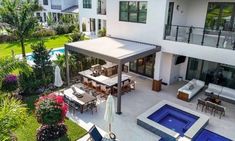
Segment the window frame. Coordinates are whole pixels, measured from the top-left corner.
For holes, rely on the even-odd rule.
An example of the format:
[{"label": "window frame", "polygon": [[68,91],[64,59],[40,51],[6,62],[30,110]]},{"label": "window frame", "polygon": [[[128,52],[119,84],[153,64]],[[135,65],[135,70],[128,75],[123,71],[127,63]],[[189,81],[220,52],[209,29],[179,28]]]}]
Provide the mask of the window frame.
[{"label": "window frame", "polygon": [[83,0],[83,8],[86,9],[92,9],[92,0]]},{"label": "window frame", "polygon": [[[147,3],[149,2],[145,1],[119,1],[119,21],[125,22],[140,23],[146,24],[147,22]],[[130,8],[130,4],[131,2],[135,2],[137,7],[137,10],[135,11],[131,11]],[[127,11],[122,11],[121,8],[121,3],[123,2],[127,3]],[[146,12],[141,11],[140,9],[141,7],[140,8],[140,3],[142,3],[142,2],[146,4]],[[132,14],[134,13],[138,16],[136,17],[137,19],[136,21],[132,21],[130,20],[130,16],[131,12]],[[146,14],[145,19],[145,21],[143,22],[140,21],[140,14],[143,14],[144,13]],[[122,19],[121,13],[127,13],[127,20]]]},{"label": "window frame", "polygon": [[43,5],[48,5],[48,0],[43,0]]}]

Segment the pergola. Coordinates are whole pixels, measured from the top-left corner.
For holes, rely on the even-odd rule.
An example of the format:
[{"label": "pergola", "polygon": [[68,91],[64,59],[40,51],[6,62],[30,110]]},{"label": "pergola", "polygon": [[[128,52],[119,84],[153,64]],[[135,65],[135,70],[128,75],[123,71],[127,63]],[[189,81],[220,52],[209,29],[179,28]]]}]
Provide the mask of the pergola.
[{"label": "pergola", "polygon": [[151,44],[144,43],[133,41],[116,38],[110,37],[104,37],[95,39],[76,42],[66,44],[65,47],[66,72],[67,82],[69,86],[70,81],[68,57],[68,52],[71,51],[79,53],[108,61],[114,63],[118,65],[118,76],[117,89],[118,87],[117,96],[117,109],[116,113],[121,115],[121,87],[122,65],[128,62],[133,61],[139,58],[147,56],[155,53],[161,50],[161,48],[162,47]]}]

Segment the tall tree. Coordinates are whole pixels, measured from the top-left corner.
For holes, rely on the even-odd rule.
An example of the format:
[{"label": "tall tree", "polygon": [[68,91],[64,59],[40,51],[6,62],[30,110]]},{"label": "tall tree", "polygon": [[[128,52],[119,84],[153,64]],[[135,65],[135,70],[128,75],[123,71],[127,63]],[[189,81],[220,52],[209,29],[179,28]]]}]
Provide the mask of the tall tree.
[{"label": "tall tree", "polygon": [[37,11],[41,9],[41,8],[38,3],[37,0],[1,0],[0,9],[0,22],[8,26],[3,27],[9,32],[17,36],[20,42],[22,50],[22,54],[25,59],[26,57],[25,48],[24,43],[26,38],[29,37],[29,36],[38,24],[38,22],[37,17],[33,14]]}]

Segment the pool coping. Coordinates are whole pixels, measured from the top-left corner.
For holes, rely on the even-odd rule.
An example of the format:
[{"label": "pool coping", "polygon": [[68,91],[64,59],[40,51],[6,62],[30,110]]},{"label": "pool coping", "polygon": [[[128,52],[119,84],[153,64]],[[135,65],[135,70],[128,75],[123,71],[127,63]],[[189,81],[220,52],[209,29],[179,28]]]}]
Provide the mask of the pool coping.
[{"label": "pool coping", "polygon": [[[186,112],[190,114],[194,115],[198,117],[198,119],[184,134],[185,137],[192,139],[201,129],[207,125],[209,121],[209,117],[200,113],[196,112],[192,110],[177,104],[171,102],[166,100],[162,100],[162,101],[152,107],[137,117],[137,124],[140,125],[140,126],[144,124],[148,126],[152,126],[149,128],[154,128],[158,131],[157,132],[161,132],[175,139],[179,138],[180,136],[180,134],[164,126],[149,119],[148,118],[149,116],[158,110],[165,105],[169,105]],[[150,130],[153,132],[155,132],[155,131]]]}]

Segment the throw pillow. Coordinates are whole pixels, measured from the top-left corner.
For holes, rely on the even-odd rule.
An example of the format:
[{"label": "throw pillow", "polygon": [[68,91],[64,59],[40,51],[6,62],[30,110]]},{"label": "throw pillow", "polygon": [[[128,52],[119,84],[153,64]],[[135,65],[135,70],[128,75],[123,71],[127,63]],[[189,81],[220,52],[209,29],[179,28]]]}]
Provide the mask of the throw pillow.
[{"label": "throw pillow", "polygon": [[192,83],[189,87],[189,91],[190,90],[194,89],[194,85]]}]

